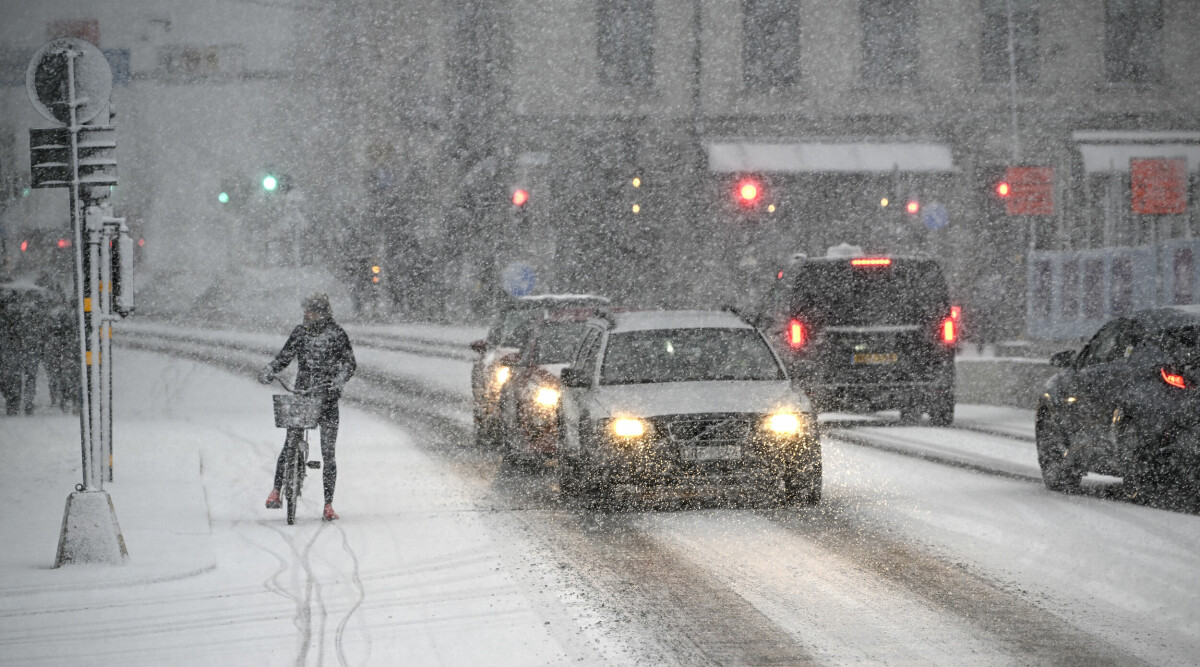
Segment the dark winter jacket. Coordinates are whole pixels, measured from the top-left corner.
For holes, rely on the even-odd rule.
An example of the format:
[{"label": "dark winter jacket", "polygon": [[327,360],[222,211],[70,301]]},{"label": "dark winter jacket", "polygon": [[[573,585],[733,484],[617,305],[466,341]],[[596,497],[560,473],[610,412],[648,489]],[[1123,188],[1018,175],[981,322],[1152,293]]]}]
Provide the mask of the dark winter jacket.
[{"label": "dark winter jacket", "polygon": [[343,385],[356,371],[356,362],[348,336],[342,328],[330,319],[300,324],[292,332],[282,349],[268,366],[273,373],[278,373],[296,359],[298,370],[295,387],[298,391],[313,388],[329,388],[331,398],[337,398]]}]

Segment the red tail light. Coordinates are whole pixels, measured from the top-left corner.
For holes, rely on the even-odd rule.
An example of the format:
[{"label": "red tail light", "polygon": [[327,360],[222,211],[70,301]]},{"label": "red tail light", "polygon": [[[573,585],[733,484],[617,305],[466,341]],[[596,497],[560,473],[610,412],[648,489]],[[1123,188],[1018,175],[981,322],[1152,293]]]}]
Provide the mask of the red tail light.
[{"label": "red tail light", "polygon": [[1170,373],[1164,367],[1161,371],[1161,376],[1166,383],[1171,386],[1183,389],[1188,388],[1188,384],[1185,380],[1182,375]]},{"label": "red tail light", "polygon": [[789,323],[787,337],[787,341],[790,347],[795,348],[803,347],[807,340],[807,334],[805,326],[798,320],[793,319]]},{"label": "red tail light", "polygon": [[884,258],[856,258],[851,260],[851,265],[857,267],[865,267],[888,266],[893,262],[890,258],[882,257]]},{"label": "red tail light", "polygon": [[956,320],[951,316],[942,321],[940,328],[940,337],[942,342],[947,345],[954,344],[957,339],[957,335]]}]

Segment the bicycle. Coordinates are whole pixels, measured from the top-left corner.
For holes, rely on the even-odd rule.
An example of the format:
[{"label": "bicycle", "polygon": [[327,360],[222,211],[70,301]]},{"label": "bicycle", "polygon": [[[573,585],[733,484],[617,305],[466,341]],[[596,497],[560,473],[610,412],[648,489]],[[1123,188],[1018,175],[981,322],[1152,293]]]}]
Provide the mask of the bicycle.
[{"label": "bicycle", "polygon": [[286,500],[286,515],[288,525],[293,525],[307,468],[320,469],[321,461],[308,461],[308,430],[317,427],[324,396],[310,391],[296,391],[280,378],[274,378],[289,394],[273,394],[275,422],[276,428],[301,429],[303,435],[297,436],[290,431],[284,445],[285,459],[282,489]]}]

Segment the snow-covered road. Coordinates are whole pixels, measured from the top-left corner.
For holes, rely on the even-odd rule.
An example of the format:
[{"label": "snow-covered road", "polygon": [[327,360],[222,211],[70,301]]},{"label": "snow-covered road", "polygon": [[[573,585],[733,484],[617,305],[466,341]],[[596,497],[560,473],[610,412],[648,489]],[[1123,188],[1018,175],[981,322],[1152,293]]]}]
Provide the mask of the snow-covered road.
[{"label": "snow-covered road", "polygon": [[[36,417],[0,420],[0,443],[12,455],[0,474],[0,538],[8,547],[0,553],[0,663],[9,664],[802,664],[1193,664],[1200,653],[1200,517],[1131,504],[1103,492],[1069,497],[1044,491],[1037,479],[1027,412],[960,405],[958,420],[990,432],[834,422],[825,443],[826,499],[819,506],[769,510],[684,506],[650,499],[627,511],[600,513],[561,503],[549,472],[503,468],[496,453],[470,449],[462,360],[359,347],[365,378],[351,383],[347,398],[362,408],[345,407],[339,451],[338,523],[320,523],[317,480],[311,478],[303,521],[291,528],[262,505],[281,434],[271,426],[269,388],[194,361],[118,349],[116,482],[110,488],[132,556],[126,567],[51,569],[63,502],[79,476],[77,420],[40,408]],[[257,346],[216,352],[210,340],[185,351],[237,367],[262,365]],[[424,397],[404,393],[423,384]]]}]

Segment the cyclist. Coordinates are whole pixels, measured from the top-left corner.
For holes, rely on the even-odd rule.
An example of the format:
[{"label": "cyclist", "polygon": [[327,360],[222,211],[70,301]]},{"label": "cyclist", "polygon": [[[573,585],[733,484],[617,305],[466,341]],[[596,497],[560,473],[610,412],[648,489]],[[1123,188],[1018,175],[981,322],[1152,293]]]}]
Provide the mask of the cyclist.
[{"label": "cyclist", "polygon": [[[280,352],[258,375],[259,383],[268,384],[296,358],[298,370],[294,388],[299,393],[312,392],[325,397],[318,420],[323,468],[324,505],[323,520],[331,521],[339,518],[332,506],[337,470],[335,456],[335,447],[339,421],[338,401],[344,386],[356,370],[356,362],[349,339],[344,329],[334,322],[328,296],[322,293],[314,293],[302,301],[304,322],[293,330]],[[303,438],[302,429],[288,429],[284,448],[277,461],[273,488],[266,502],[266,508],[273,509],[281,507],[280,496],[287,445],[291,438]]]}]

